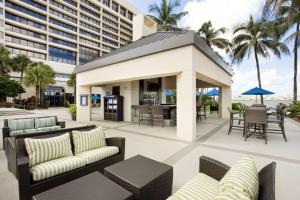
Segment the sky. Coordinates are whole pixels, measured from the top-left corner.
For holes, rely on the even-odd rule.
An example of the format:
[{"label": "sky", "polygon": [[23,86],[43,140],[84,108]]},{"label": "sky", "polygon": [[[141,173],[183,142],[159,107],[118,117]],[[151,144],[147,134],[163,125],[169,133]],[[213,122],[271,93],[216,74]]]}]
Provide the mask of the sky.
[{"label": "sky", "polygon": [[[246,22],[251,14],[256,18],[260,17],[265,0],[181,0],[181,5],[178,11],[186,11],[190,14],[178,23],[183,27],[188,27],[193,30],[198,30],[202,23],[210,20],[215,28],[227,27],[228,33],[223,37],[231,38],[231,32],[236,25],[240,23]],[[262,87],[275,93],[274,97],[291,97],[293,93],[293,56],[284,56],[280,59],[272,55],[267,59],[259,57],[261,67]],[[240,65],[234,67],[234,72],[232,92],[234,98],[239,97],[241,93],[258,85],[257,80],[257,76],[255,60],[253,56],[250,56],[250,59],[246,58]],[[155,2],[159,2],[159,0],[128,0],[140,10],[147,14],[149,5]],[[298,94],[300,94],[300,88],[298,88]],[[300,82],[300,75],[298,75],[298,79]],[[289,44],[290,48],[293,44]]]}]

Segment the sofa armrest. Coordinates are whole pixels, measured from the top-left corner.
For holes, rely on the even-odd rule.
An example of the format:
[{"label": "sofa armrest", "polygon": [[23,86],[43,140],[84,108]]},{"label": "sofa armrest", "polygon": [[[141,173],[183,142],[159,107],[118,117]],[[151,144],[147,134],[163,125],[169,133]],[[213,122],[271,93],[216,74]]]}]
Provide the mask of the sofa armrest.
[{"label": "sofa armrest", "polygon": [[125,138],[119,137],[113,137],[111,138],[106,138],[106,142],[108,146],[117,146],[119,148],[120,154],[122,154],[124,158],[125,154]]},{"label": "sofa armrest", "polygon": [[18,177],[19,195],[19,199],[30,199],[26,197],[28,197],[30,192],[30,178],[29,165],[29,161],[28,157],[20,157],[18,158],[17,159],[17,165]]},{"label": "sofa armrest", "polygon": [[9,137],[9,127],[5,126],[2,128],[2,137],[3,147],[2,147],[5,151],[5,146],[4,142],[5,138]]},{"label": "sofa armrest", "polygon": [[64,121],[59,121],[55,124],[61,126],[61,128],[65,128],[65,126],[66,122]]},{"label": "sofa armrest", "polygon": [[230,168],[230,167],[220,162],[205,156],[201,156],[200,159],[200,163],[199,170],[200,172],[205,174],[219,181],[221,180]]}]

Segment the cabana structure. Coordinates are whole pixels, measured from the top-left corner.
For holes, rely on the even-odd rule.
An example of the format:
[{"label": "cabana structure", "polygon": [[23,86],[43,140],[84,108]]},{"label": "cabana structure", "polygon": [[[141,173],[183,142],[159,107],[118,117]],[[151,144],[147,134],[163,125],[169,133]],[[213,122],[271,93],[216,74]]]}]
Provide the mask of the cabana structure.
[{"label": "cabana structure", "polygon": [[[197,88],[217,87],[220,89],[219,102],[219,117],[225,118],[229,118],[229,114],[226,107],[231,105],[231,80],[232,72],[228,65],[206,45],[204,41],[197,35],[193,32],[157,32],[149,35],[99,58],[91,62],[81,66],[76,70],[77,76],[77,120],[82,121],[91,121],[91,95],[96,92],[93,91],[96,87],[101,95],[102,101],[100,108],[100,118],[104,119],[104,111],[103,98],[108,95],[117,94],[123,96],[124,100],[123,110],[124,114],[124,121],[133,122],[133,113],[132,106],[146,104],[156,105],[161,104],[166,104],[166,97],[165,93],[169,90],[176,90],[176,124],[177,136],[183,140],[192,141],[196,140],[196,96]],[[84,96],[84,103],[81,101]],[[146,100],[150,97],[150,102]]]}]

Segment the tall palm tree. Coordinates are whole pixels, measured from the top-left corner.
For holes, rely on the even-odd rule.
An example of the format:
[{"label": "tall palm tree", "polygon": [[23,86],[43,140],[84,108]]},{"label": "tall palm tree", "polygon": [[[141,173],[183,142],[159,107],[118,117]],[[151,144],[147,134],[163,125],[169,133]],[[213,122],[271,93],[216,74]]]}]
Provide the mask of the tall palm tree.
[{"label": "tall palm tree", "polygon": [[287,37],[286,42],[290,42],[293,41],[294,64],[293,87],[293,100],[297,102],[298,92],[298,86],[297,88],[298,82],[297,78],[298,74],[298,49],[300,46],[300,0],[267,0],[264,11],[263,16],[266,17],[271,14],[275,14],[275,16],[280,23],[280,25],[281,33],[280,31],[281,36],[286,34],[288,31],[292,33]]},{"label": "tall palm tree", "polygon": [[221,38],[220,35],[226,33],[226,31],[227,31],[225,27],[220,28],[216,30],[213,27],[211,21],[209,21],[202,24],[202,25],[197,32],[197,34],[201,36],[202,39],[206,42],[208,46],[212,47],[216,47],[220,49],[222,49],[228,51],[230,46],[230,41],[224,38]]},{"label": "tall palm tree", "polygon": [[10,73],[11,67],[11,62],[10,53],[5,47],[3,44],[0,44],[0,76],[8,76],[9,71]]},{"label": "tall palm tree", "polygon": [[[286,45],[277,40],[273,40],[274,28],[273,24],[267,22],[263,22],[259,21],[259,22],[254,21],[253,17],[251,15],[249,20],[246,24],[242,24],[237,27],[234,31],[232,59],[233,63],[240,63],[244,60],[246,56],[250,57],[252,51],[255,57],[257,73],[258,84],[260,88],[262,87],[260,70],[259,55],[267,59],[270,55],[269,51],[272,51],[276,56],[280,58],[282,53],[289,54],[289,51]],[[261,102],[263,105],[263,96],[261,96]]]},{"label": "tall palm tree", "polygon": [[149,12],[150,14],[148,16],[158,23],[158,31],[163,31],[180,30],[180,28],[178,28],[177,24],[180,19],[188,14],[187,12],[182,12],[176,13],[176,8],[180,7],[180,0],[161,0],[160,4],[154,3],[149,6]]},{"label": "tall palm tree", "polygon": [[36,89],[36,96],[39,100],[41,103],[41,94],[49,85],[54,84],[55,84],[55,79],[54,81],[55,74],[54,70],[49,66],[45,64],[42,62],[37,62],[39,63],[34,63],[32,67],[26,68],[25,71],[24,83],[26,87],[35,87]]},{"label": "tall palm tree", "polygon": [[67,80],[67,85],[70,87],[74,87],[74,103],[76,103],[76,74],[74,73],[73,72],[70,76],[68,82]]}]

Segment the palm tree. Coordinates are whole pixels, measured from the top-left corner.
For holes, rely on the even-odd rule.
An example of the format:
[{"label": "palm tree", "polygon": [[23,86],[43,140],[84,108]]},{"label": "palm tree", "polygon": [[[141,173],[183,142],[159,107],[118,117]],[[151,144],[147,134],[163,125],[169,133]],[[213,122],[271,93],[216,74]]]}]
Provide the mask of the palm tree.
[{"label": "palm tree", "polygon": [[67,80],[67,85],[70,87],[74,87],[74,103],[76,103],[76,74],[74,73],[73,72],[70,76],[68,82]]},{"label": "palm tree", "polygon": [[199,30],[198,29],[197,34],[201,36],[202,39],[206,42],[209,47],[215,47],[228,51],[230,46],[230,41],[224,38],[218,37],[222,34],[226,33],[226,28],[224,27],[220,28],[216,30],[213,27],[211,21],[209,21],[204,23],[203,23]]},{"label": "palm tree", "polygon": [[291,34],[287,37],[286,42],[290,42],[293,41],[294,64],[293,87],[293,100],[297,102],[298,93],[298,89],[297,85],[298,81],[297,79],[298,73],[298,49],[300,46],[300,1],[298,0],[268,0],[266,3],[263,15],[265,17],[269,15],[274,11],[278,21],[280,22],[280,26],[281,32],[280,31],[281,36],[285,35],[288,31],[291,31]]},{"label": "palm tree", "polygon": [[[278,41],[273,39],[274,31],[274,25],[268,22],[255,22],[252,16],[250,16],[250,20],[245,24],[240,25],[234,30],[233,47],[232,59],[233,63],[239,64],[244,60],[247,55],[249,59],[252,52],[254,53],[256,64],[258,83],[260,88],[262,87],[261,80],[259,59],[259,55],[267,59],[270,55],[269,51],[271,50],[277,57],[281,58],[281,52],[285,54],[289,54],[289,51],[286,45]],[[261,102],[263,105],[263,96],[261,96]]]},{"label": "palm tree", "polygon": [[54,81],[55,74],[54,70],[49,66],[45,64],[42,62],[37,62],[39,63],[34,63],[32,67],[26,68],[25,71],[24,83],[26,87],[35,87],[36,89],[36,96],[41,102],[41,95],[42,91],[52,84],[55,84],[55,79]]},{"label": "palm tree", "polygon": [[0,44],[0,76],[8,76],[9,71],[10,73],[11,67],[11,62],[10,53],[5,47],[3,44]]},{"label": "palm tree", "polygon": [[180,30],[177,26],[177,24],[180,19],[188,14],[187,12],[181,12],[177,13],[175,12],[176,8],[180,7],[180,1],[178,0],[161,0],[160,4],[154,3],[149,6],[149,13],[152,13],[148,15],[148,16],[158,23],[158,31],[163,31]]}]

